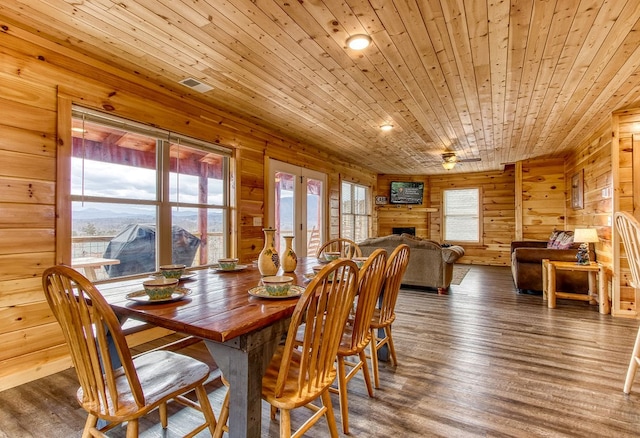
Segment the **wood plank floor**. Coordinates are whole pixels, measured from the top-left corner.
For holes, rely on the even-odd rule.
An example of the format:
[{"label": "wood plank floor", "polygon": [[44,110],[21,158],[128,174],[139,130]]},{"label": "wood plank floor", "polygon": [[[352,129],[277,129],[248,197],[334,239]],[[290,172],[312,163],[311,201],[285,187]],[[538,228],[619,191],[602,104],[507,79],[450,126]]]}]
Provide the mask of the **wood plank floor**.
[{"label": "wood plank floor", "polygon": [[[452,286],[448,296],[417,290],[403,290],[398,301],[394,335],[399,362],[397,369],[383,364],[381,371],[382,386],[373,400],[368,397],[362,381],[356,378],[350,384],[350,415],[351,437],[640,437],[640,374],[629,397],[621,391],[639,321],[598,314],[596,306],[577,301],[559,300],[557,309],[548,309],[542,302],[542,297],[516,294],[508,268],[473,266],[460,285]],[[74,397],[77,386],[74,372],[69,370],[0,393],[0,437],[79,437],[85,418]],[[180,436],[183,426],[194,421],[190,410],[173,411],[167,436]],[[278,425],[269,421],[267,405],[263,404],[263,437],[278,437]],[[149,423],[141,425],[145,437],[163,436],[159,427],[153,424],[158,415],[152,412]],[[215,380],[209,386],[212,403],[218,412],[224,391]],[[311,437],[328,437],[326,426],[323,421],[308,432]],[[109,434],[114,437],[124,437],[124,430],[117,429]],[[334,397],[334,411],[339,422],[338,400]],[[293,420],[299,424],[303,409]],[[190,351],[203,354],[195,345]]]}]

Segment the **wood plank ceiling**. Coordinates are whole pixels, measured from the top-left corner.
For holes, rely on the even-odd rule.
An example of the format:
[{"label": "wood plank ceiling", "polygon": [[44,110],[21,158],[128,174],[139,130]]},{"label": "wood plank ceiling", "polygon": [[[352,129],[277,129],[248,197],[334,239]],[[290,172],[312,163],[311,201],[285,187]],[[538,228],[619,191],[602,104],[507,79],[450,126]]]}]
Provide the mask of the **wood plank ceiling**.
[{"label": "wood plank ceiling", "polygon": [[[482,158],[480,162],[466,162],[453,169],[462,172],[498,169],[506,163],[541,156],[560,156],[607,120],[613,110],[637,105],[640,99],[640,0],[372,0],[10,0],[0,3],[0,21],[34,30],[50,39],[131,72],[138,72],[157,83],[263,126],[281,135],[317,146],[381,174],[426,174],[443,173],[441,153],[454,151],[460,159]],[[346,39],[353,34],[368,34],[373,43],[362,52],[347,48]],[[192,77],[214,88],[200,94],[177,82]],[[390,122],[395,128],[384,133],[379,126]]]}]

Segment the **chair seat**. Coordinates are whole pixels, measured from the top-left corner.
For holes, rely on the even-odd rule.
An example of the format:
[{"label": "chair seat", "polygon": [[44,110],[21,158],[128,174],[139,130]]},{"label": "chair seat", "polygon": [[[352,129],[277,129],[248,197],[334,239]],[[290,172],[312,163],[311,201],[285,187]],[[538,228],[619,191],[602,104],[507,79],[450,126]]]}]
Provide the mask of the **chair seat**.
[{"label": "chair seat", "polygon": [[[318,394],[326,390],[331,386],[335,379],[337,372],[335,368],[325,376],[323,381],[316,382],[310,386],[305,384],[303,388],[299,388],[295,385],[291,385],[287,386],[282,395],[276,398],[274,394],[282,357],[285,348],[281,345],[276,351],[268,367],[262,382],[262,390],[263,398],[272,405],[277,408],[292,409],[306,405],[318,398]],[[299,376],[302,356],[300,352],[294,350],[289,363],[289,369],[288,380],[297,380]]]},{"label": "chair seat", "polygon": [[383,328],[392,324],[396,317],[395,312],[388,320],[381,322],[380,321],[380,313],[381,313],[380,309],[375,309],[373,314],[372,321],[370,326],[375,329],[382,328]]},{"label": "chair seat", "polygon": [[344,330],[340,345],[339,344],[338,355],[345,357],[358,354],[362,350],[368,345],[371,339],[370,331],[367,333],[358,345],[352,345],[353,341],[353,328],[351,325],[347,325]]},{"label": "chair seat", "polygon": [[112,411],[113,404],[109,403],[109,412],[105,412],[104,407],[89,403],[83,403],[83,391],[81,386],[78,390],[77,398],[85,410],[106,420],[119,422],[138,417],[156,408],[164,400],[172,394],[176,395],[185,393],[203,383],[207,379],[210,370],[208,365],[190,357],[168,351],[156,351],[136,357],[133,360],[147,404],[143,407],[137,407],[122,368],[118,370],[116,376],[116,383],[119,395],[119,408],[117,412]]}]

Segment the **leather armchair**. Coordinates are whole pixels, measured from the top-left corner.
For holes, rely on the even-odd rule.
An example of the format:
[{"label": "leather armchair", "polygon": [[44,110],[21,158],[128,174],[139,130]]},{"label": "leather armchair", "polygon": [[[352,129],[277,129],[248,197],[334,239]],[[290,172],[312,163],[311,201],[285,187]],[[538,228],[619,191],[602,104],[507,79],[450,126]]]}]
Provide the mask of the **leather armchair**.
[{"label": "leather armchair", "polygon": [[[511,245],[512,274],[516,288],[521,292],[527,292],[542,293],[542,259],[548,259],[554,261],[576,261],[576,256],[580,243],[573,243],[569,249],[563,249],[547,248],[547,241],[513,241]],[[587,293],[589,288],[588,279],[588,272],[558,271],[556,282],[557,290],[578,293],[583,292]],[[593,244],[590,244],[590,259],[595,262],[595,253]]]}]

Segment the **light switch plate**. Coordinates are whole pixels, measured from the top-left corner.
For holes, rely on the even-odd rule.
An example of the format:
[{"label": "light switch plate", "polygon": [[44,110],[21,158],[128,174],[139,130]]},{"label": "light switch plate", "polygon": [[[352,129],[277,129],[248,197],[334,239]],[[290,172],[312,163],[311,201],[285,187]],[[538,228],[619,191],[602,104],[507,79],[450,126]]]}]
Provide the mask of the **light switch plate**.
[{"label": "light switch plate", "polygon": [[262,218],[260,217],[254,217],[253,220],[253,226],[262,226]]}]

